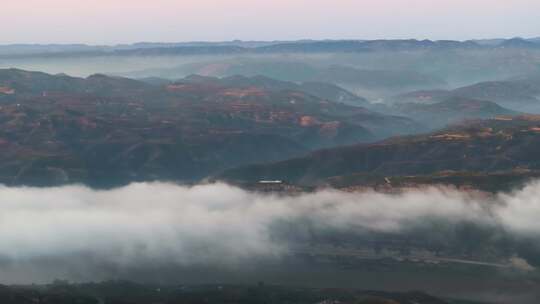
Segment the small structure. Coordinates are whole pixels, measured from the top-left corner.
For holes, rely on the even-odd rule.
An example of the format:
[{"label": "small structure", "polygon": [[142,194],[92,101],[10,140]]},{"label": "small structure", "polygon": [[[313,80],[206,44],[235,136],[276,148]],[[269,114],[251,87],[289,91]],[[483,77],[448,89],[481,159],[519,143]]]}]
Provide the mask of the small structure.
[{"label": "small structure", "polygon": [[261,184],[270,185],[268,184],[274,185],[283,184],[284,182],[280,180],[261,180],[257,183]]},{"label": "small structure", "polygon": [[281,192],[286,190],[286,186],[287,186],[285,182],[281,180],[260,180],[254,185],[254,189],[257,191],[266,192]]}]

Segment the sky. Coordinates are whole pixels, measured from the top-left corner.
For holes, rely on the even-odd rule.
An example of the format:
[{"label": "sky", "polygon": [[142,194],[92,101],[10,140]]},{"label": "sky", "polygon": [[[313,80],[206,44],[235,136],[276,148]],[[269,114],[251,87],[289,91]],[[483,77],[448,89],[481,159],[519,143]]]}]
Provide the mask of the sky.
[{"label": "sky", "polygon": [[224,41],[239,39],[244,40],[345,39],[387,39],[402,38],[463,40],[481,38],[540,37],[540,1],[536,0],[194,0],[4,0],[2,4],[2,33],[0,37],[0,44],[27,43],[68,43],[111,44],[141,42]]}]

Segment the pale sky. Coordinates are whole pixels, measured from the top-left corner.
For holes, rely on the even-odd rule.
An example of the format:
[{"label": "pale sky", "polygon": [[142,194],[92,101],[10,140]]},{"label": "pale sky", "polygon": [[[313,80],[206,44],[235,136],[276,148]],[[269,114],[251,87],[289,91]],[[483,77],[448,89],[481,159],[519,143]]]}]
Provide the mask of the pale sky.
[{"label": "pale sky", "polygon": [[21,43],[73,43],[106,44],[129,43],[143,41],[161,42],[247,40],[341,39],[418,38],[463,40],[476,38],[515,37],[531,37],[540,36],[540,0],[194,0],[2,0],[0,15],[2,27],[0,33],[0,44]]}]

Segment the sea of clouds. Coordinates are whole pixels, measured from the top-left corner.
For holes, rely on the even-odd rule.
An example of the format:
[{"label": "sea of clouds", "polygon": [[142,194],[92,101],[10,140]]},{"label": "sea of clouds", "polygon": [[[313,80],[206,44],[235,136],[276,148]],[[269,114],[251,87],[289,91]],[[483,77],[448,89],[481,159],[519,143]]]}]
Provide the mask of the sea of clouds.
[{"label": "sea of clouds", "polygon": [[540,239],[540,182],[532,182],[524,188],[511,193],[488,195],[441,187],[435,187],[405,191],[399,194],[385,194],[373,192],[351,193],[329,190],[290,196],[249,192],[226,184],[209,184],[190,187],[166,183],[139,183],[111,190],[96,190],[81,186],[70,186],[51,188],[8,187],[0,185],[0,270],[0,281],[9,281],[14,278],[37,277],[35,273],[42,265],[64,264],[87,264],[88,268],[97,263],[122,268],[138,267],[146,263],[163,263],[182,266],[211,265],[238,266],[250,259],[278,259],[290,250],[291,242],[279,227],[286,223],[294,229],[308,225],[316,230],[395,234],[422,229],[430,231],[435,223],[445,223],[445,227],[457,227],[465,222],[505,233],[517,239],[529,240]]}]

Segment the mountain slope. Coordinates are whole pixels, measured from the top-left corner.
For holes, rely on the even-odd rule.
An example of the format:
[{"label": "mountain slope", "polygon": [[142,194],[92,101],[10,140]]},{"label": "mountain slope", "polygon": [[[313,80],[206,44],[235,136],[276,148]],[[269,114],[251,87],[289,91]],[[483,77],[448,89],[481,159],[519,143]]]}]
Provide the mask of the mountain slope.
[{"label": "mountain slope", "polygon": [[535,116],[505,117],[471,123],[424,135],[394,138],[377,143],[350,146],[318,151],[303,157],[276,163],[256,165],[230,170],[224,173],[221,177],[227,180],[246,181],[254,182],[265,179],[276,180],[285,180],[292,183],[307,185],[325,184],[331,178],[359,175],[377,177],[415,176],[430,175],[448,171],[490,173],[517,170],[540,170],[540,118]]},{"label": "mountain slope", "polygon": [[418,91],[402,94],[393,99],[397,102],[434,103],[443,101],[453,96],[490,101],[498,103],[500,105],[512,110],[533,113],[540,113],[540,74],[535,73],[502,81],[494,81],[482,82],[452,90],[436,90]]},{"label": "mountain slope", "polygon": [[189,74],[194,74],[215,77],[226,77],[241,75],[248,77],[261,76],[293,82],[319,82],[335,84],[354,92],[360,89],[370,91],[402,91],[441,86],[446,85],[444,80],[434,75],[427,75],[421,72],[413,70],[392,68],[378,69],[364,69],[343,65],[331,64],[325,65],[313,64],[298,60],[269,57],[270,58],[239,58],[223,59],[214,61],[193,63],[171,68],[154,69],[131,72],[127,76],[139,78],[157,76],[172,79],[177,79]]},{"label": "mountain slope", "polygon": [[472,119],[481,119],[492,118],[503,115],[516,115],[517,112],[504,108],[493,102],[489,101],[473,99],[461,97],[449,97],[443,101],[434,103],[397,103],[387,107],[386,108],[389,112],[409,117],[426,125],[434,129],[438,129],[449,125]]},{"label": "mountain slope", "polygon": [[[194,181],[228,168],[254,163],[280,160],[301,155],[315,149],[376,140],[391,134],[417,132],[421,127],[410,119],[379,114],[362,108],[324,100],[300,91],[288,90],[273,90],[247,85],[189,81],[172,83],[160,86],[123,78],[94,75],[85,79],[16,70],[0,70],[0,87],[4,88],[0,96],[0,183],[7,184],[47,185],[78,182],[105,187],[137,181],[158,180]],[[386,128],[389,123],[394,124],[393,129]]]},{"label": "mountain slope", "polygon": [[358,96],[336,85],[330,83],[314,82],[304,82],[299,84],[292,82],[279,80],[263,76],[257,76],[249,77],[237,75],[220,78],[208,76],[192,75],[178,81],[185,82],[203,84],[210,84],[224,87],[229,86],[249,88],[250,87],[256,87],[269,90],[278,91],[288,90],[291,91],[301,91],[319,98],[335,102],[347,104],[355,106],[368,106],[369,102],[364,98]]}]

